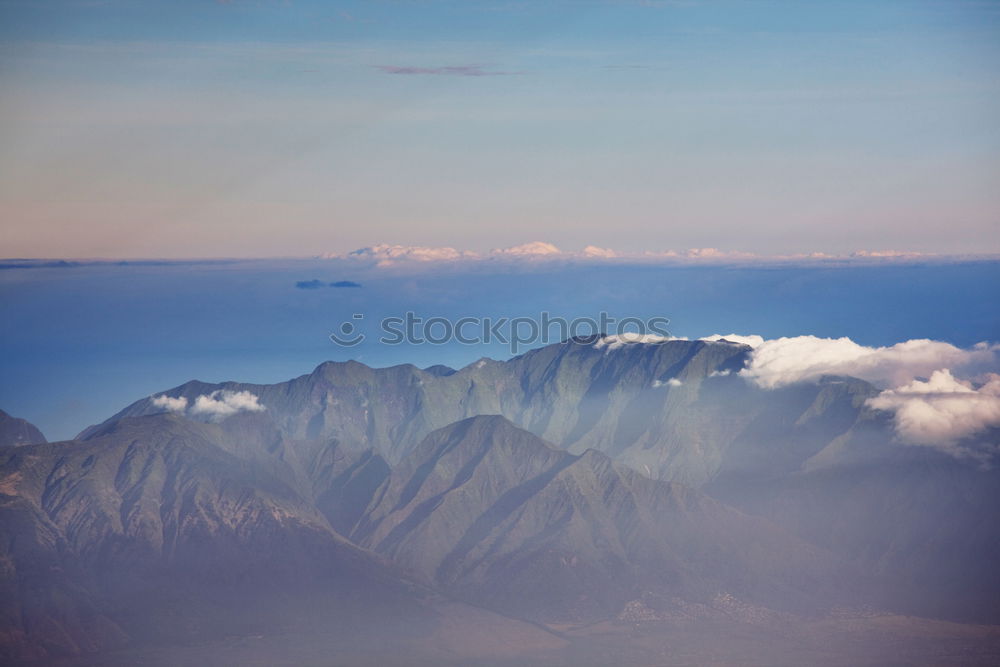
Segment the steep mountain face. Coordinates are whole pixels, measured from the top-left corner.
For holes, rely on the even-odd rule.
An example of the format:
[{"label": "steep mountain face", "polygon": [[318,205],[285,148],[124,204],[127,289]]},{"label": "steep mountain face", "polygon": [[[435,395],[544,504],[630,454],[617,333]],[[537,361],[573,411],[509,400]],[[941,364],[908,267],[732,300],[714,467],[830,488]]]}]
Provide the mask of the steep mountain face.
[{"label": "steep mountain face", "polygon": [[[429,432],[465,418],[482,414],[499,414],[562,449],[577,453],[595,448],[649,476],[698,486],[724,473],[764,467],[768,473],[800,470],[836,442],[840,452],[858,428],[879,428],[878,417],[863,408],[864,400],[875,394],[875,389],[863,381],[833,378],[823,383],[764,391],[734,375],[745,365],[750,348],[724,341],[669,341],[652,344],[616,344],[613,338],[594,337],[543,347],[502,363],[485,359],[450,374],[439,369],[423,370],[407,365],[375,370],[356,362],[324,363],[309,375],[276,385],[188,383],[164,393],[191,406],[201,397],[217,391],[250,392],[267,408],[262,414],[282,437],[291,440],[336,441],[347,449],[372,450],[391,464],[399,463]],[[164,411],[151,397],[134,403],[109,421]],[[98,427],[91,427],[80,436],[87,439]]]},{"label": "steep mountain face", "polygon": [[1,410],[0,411],[0,447],[39,444],[47,442],[40,430],[32,424],[24,419],[16,418]]},{"label": "steep mountain face", "polygon": [[[460,607],[443,605],[431,592],[407,580],[385,561],[341,538],[314,504],[252,457],[239,458],[226,451],[235,441],[219,425],[195,423],[170,414],[119,420],[87,441],[9,448],[0,453],[0,618],[0,646],[6,659],[48,658],[113,648],[127,643],[186,642],[235,634],[305,628],[323,633],[346,650],[364,650],[366,643],[433,635],[443,618],[463,613]],[[320,471],[331,476],[322,496],[350,490],[352,464],[364,465],[368,458],[345,465],[340,476],[328,465]],[[500,621],[500,625],[528,643],[552,638],[527,625]]]},{"label": "steep mountain face", "polygon": [[742,514],[680,484],[651,480],[592,449],[579,456],[556,449],[500,416],[473,417],[433,432],[393,472],[349,537],[416,572],[427,581],[456,596],[511,613],[548,621],[593,620],[615,615],[627,601],[648,593],[704,601],[725,591],[780,607],[800,607],[821,599],[831,605],[839,567],[830,555],[798,541],[763,521]]},{"label": "steep mountain face", "polygon": [[764,391],[734,375],[747,364],[750,347],[723,341],[674,341],[650,344],[624,344],[602,337],[593,342],[545,347],[508,361],[524,392],[502,412],[517,423],[562,448],[578,453],[592,447],[650,476],[697,486],[731,471],[759,472],[762,467],[770,474],[798,470],[836,440],[851,439],[853,430],[871,422],[875,417],[863,408],[864,400],[877,392],[870,384],[857,380],[832,378],[824,383]]}]

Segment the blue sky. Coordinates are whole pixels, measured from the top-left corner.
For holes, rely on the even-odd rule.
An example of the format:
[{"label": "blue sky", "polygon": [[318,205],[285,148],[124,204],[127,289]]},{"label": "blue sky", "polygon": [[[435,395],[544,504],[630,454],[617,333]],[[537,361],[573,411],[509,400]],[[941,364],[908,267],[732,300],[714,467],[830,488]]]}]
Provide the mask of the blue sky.
[{"label": "blue sky", "polygon": [[0,156],[0,255],[37,257],[153,257],[306,256],[386,242],[484,249],[542,239],[570,249],[590,244],[636,251],[709,246],[762,253],[896,249],[949,253],[1000,251],[1000,3],[994,2],[541,1],[535,2],[138,2],[0,2],[0,131],[6,148]]}]

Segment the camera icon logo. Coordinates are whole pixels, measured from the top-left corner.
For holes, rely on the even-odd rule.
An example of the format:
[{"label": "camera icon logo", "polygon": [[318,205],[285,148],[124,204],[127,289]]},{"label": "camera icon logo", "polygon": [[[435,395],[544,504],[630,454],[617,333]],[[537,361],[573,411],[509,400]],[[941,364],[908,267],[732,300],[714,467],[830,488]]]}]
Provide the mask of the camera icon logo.
[{"label": "camera icon logo", "polygon": [[[338,331],[332,333],[328,336],[335,344],[346,347],[352,347],[359,344],[364,341],[365,335],[359,332],[354,322],[350,321],[345,321],[338,327]],[[351,319],[360,321],[364,319],[364,315],[359,313],[354,313]]]}]

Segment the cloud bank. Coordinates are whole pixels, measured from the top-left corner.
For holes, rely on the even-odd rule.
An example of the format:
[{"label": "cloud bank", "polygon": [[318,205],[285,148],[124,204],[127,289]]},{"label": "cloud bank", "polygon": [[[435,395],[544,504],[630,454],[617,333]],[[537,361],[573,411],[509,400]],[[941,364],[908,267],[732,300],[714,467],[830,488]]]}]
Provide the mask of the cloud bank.
[{"label": "cloud bank", "polygon": [[[922,339],[910,340],[887,347],[869,347],[860,345],[846,337],[835,339],[802,336],[765,340],[756,335],[746,339],[759,339],[760,343],[750,343],[754,348],[749,366],[740,373],[764,388],[773,388],[797,382],[813,381],[825,375],[846,375],[866,380],[880,387],[897,387],[918,378],[928,378],[935,370],[948,369],[969,376],[997,369],[1000,346],[981,343],[970,349],[962,349],[945,342]],[[724,337],[732,340],[731,335]]]},{"label": "cloud bank", "polygon": [[437,247],[381,244],[363,248],[347,253],[325,253],[319,256],[324,259],[369,260],[382,267],[402,264],[425,265],[432,262],[548,260],[627,263],[736,264],[772,263],[785,264],[822,264],[827,265],[904,263],[936,261],[945,262],[996,259],[992,256],[954,255],[932,255],[902,250],[859,250],[845,255],[832,255],[820,252],[814,252],[780,255],[759,255],[747,252],[706,247],[683,250],[653,250],[635,253],[621,252],[611,248],[589,244],[579,251],[567,251],[545,241],[534,241],[510,247],[494,249],[484,253],[458,249],[449,246]]},{"label": "cloud bank", "polygon": [[891,413],[896,437],[903,443],[934,448],[959,458],[971,458],[987,463],[1000,448],[1000,373],[1000,344],[980,343],[966,350],[945,342],[922,339],[911,340],[884,347],[863,346],[846,337],[835,339],[801,336],[767,340],[759,336],[710,335],[702,340],[722,340],[749,345],[752,349],[748,364],[738,375],[765,389],[774,389],[791,384],[816,381],[827,375],[850,376],[868,381],[883,391],[866,402],[867,407]]}]

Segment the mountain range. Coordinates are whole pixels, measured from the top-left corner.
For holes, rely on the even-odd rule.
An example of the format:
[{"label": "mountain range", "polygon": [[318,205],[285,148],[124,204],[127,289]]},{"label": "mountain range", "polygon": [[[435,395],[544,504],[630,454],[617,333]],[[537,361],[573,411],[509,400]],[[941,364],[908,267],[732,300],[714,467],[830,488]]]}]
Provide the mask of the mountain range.
[{"label": "mountain range", "polygon": [[[806,637],[837,665],[850,649],[853,663],[881,654],[856,633],[880,619],[889,642],[965,636],[962,661],[989,661],[1000,655],[994,624],[1000,623],[1000,534],[994,508],[1000,507],[1000,477],[994,470],[895,440],[888,416],[865,405],[878,389],[849,376],[764,390],[738,374],[749,361],[750,347],[726,340],[641,343],[596,335],[540,348],[506,361],[480,360],[464,368],[368,367],[357,362],[323,363],[310,374],[276,385],[190,382],[137,401],[69,442],[49,443],[31,426],[3,415],[0,447],[0,649],[7,660],[108,664],[160,656],[167,665],[244,652],[287,656],[290,664],[608,664],[597,639],[640,665],[655,659],[684,664],[679,647],[707,632],[705,642],[684,651],[714,651],[711,628],[733,634],[733,646],[793,665]],[[830,638],[843,635],[858,640],[846,648]],[[294,648],[274,641],[294,636]],[[794,640],[780,628],[801,629]]]}]

